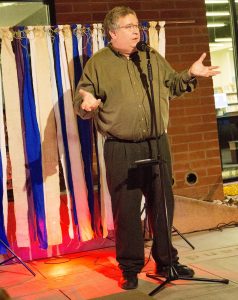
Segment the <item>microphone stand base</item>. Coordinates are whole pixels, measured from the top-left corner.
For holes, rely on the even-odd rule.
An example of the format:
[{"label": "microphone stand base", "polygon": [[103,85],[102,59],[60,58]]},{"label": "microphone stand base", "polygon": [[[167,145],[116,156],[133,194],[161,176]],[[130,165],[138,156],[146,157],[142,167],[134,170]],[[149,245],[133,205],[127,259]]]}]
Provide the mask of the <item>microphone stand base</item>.
[{"label": "microphone stand base", "polygon": [[160,275],[159,274],[147,273],[146,274],[147,277],[157,280],[161,282],[159,285],[159,286],[149,293],[149,296],[153,296],[156,294],[163,288],[168,284],[173,281],[177,280],[194,281],[201,281],[205,282],[216,283],[229,284],[229,280],[225,278],[218,279],[214,278],[209,278],[193,277],[179,276],[176,271],[171,266],[167,277],[163,277],[166,279],[164,280],[162,280]]}]

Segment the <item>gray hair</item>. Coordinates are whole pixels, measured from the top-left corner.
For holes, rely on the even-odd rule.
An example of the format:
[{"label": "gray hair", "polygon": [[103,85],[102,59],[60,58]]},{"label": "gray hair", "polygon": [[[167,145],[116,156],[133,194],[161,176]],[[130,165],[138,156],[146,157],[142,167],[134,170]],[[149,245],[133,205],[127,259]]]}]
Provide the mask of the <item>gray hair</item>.
[{"label": "gray hair", "polygon": [[104,28],[106,36],[110,39],[110,35],[109,32],[118,28],[118,20],[120,17],[124,17],[130,14],[136,16],[136,14],[134,10],[128,7],[124,6],[118,6],[116,7],[115,7],[106,14],[104,21]]}]

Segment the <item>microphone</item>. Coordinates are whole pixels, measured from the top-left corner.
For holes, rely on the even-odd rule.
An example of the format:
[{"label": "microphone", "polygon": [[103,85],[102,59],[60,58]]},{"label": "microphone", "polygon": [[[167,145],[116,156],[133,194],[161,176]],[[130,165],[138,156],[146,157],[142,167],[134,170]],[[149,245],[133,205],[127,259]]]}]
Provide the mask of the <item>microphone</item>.
[{"label": "microphone", "polygon": [[147,45],[147,43],[143,41],[139,41],[136,45],[136,48],[140,51],[145,52],[146,51],[150,51],[150,47],[151,46]]}]

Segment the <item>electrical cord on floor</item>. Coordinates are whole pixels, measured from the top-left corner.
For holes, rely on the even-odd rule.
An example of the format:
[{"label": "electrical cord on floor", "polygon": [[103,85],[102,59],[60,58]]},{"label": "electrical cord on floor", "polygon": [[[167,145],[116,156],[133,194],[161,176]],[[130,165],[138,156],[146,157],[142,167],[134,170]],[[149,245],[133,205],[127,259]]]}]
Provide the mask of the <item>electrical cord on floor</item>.
[{"label": "electrical cord on floor", "polygon": [[47,261],[44,262],[44,264],[59,264],[66,263],[72,260],[67,258],[61,257],[53,257],[51,258]]},{"label": "electrical cord on floor", "polygon": [[234,221],[232,221],[228,223],[220,223],[215,227],[208,230],[210,231],[217,230],[221,231],[226,228],[238,227],[238,222]]}]

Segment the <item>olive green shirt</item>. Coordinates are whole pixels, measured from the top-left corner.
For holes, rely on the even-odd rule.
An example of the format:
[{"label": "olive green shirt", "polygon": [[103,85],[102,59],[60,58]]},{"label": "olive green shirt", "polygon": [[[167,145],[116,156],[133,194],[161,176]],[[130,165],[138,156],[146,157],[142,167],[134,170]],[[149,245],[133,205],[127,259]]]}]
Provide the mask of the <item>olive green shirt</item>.
[{"label": "olive green shirt", "polygon": [[[132,54],[129,59],[117,52],[109,45],[96,53],[87,62],[75,94],[74,104],[75,112],[85,119],[93,117],[97,128],[104,136],[136,141],[143,140],[154,136],[153,115],[150,84],[148,76],[146,52],[139,51]],[[196,85],[196,79],[190,77],[187,70],[180,73],[175,72],[164,58],[159,53],[152,49],[150,52],[150,62],[152,67],[154,99],[158,131],[159,135],[167,131],[169,115],[169,100],[186,92],[192,91]],[[82,98],[78,92],[80,88],[90,92],[98,99],[103,100],[97,110],[90,112],[84,111],[80,106],[82,102]]]}]

